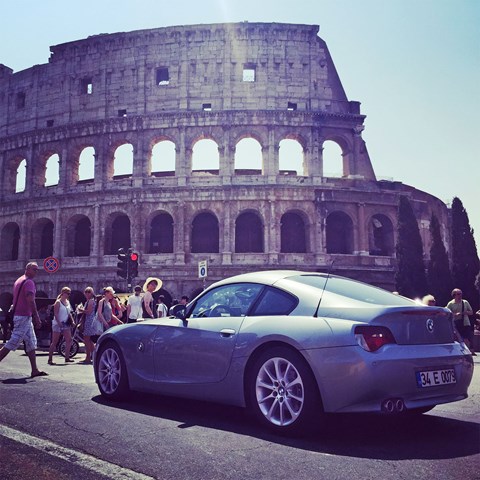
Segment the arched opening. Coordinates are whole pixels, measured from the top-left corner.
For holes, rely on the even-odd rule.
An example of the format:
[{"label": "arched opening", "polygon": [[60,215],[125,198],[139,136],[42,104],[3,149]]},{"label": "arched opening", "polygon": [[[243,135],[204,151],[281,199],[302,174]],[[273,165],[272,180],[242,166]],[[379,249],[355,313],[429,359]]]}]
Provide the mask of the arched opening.
[{"label": "arched opening", "polygon": [[192,151],[192,172],[218,175],[219,171],[219,164],[220,160],[218,146],[216,142],[210,139],[202,139],[194,144]]},{"label": "arched opening", "polygon": [[302,218],[299,214],[292,212],[286,212],[281,218],[281,253],[306,253],[307,249],[306,242],[306,233],[305,224]]},{"label": "arched opening", "polygon": [[249,137],[240,140],[235,147],[234,164],[235,174],[250,175],[262,175],[263,167],[262,146],[256,139]]},{"label": "arched opening", "polygon": [[94,147],[90,146],[84,148],[80,154],[79,159],[78,180],[79,182],[92,180],[94,179],[95,165],[95,151]]},{"label": "arched opening", "polygon": [[192,253],[219,253],[219,227],[217,217],[211,213],[205,212],[197,215],[192,222],[192,232],[191,249]]},{"label": "arched opening", "polygon": [[54,224],[51,220],[43,218],[38,220],[32,225],[31,242],[31,257],[40,259],[48,257],[53,255]]},{"label": "arched opening", "polygon": [[394,251],[394,240],[393,227],[392,223],[388,217],[382,214],[377,214],[372,217],[369,226],[369,251],[370,255],[387,256],[393,255]]},{"label": "arched opening", "polygon": [[173,253],[173,219],[171,215],[167,213],[160,213],[153,218],[150,225],[150,236],[149,253]]},{"label": "arched opening", "polygon": [[261,220],[257,214],[253,212],[245,212],[238,216],[235,223],[235,253],[254,253],[263,252],[263,228]]},{"label": "arched opening", "polygon": [[58,185],[59,181],[59,154],[53,154],[48,158],[46,162],[45,181],[45,187]]},{"label": "arched opening", "polygon": [[91,247],[91,224],[90,220],[86,216],[77,222],[75,226],[74,243],[74,256],[89,256]]},{"label": "arched opening", "polygon": [[26,177],[27,163],[26,159],[22,159],[24,160],[21,160],[16,171],[15,189],[15,193],[20,193],[25,191],[26,185]]},{"label": "arched opening", "polygon": [[326,241],[327,253],[338,254],[353,254],[353,223],[350,217],[343,212],[334,212],[327,216],[326,225]]},{"label": "arched opening", "polygon": [[172,141],[164,140],[155,144],[152,149],[151,164],[151,174],[154,176],[174,176],[175,174],[176,152],[175,145]]},{"label": "arched opening", "polygon": [[279,173],[282,175],[294,175],[302,176],[306,175],[304,152],[302,145],[296,139],[282,139],[279,144]]},{"label": "arched opening", "polygon": [[109,255],[116,254],[120,248],[128,249],[131,245],[130,220],[126,214],[117,214],[110,217],[109,221],[110,227],[107,226],[105,239],[106,243],[105,248],[105,254]]},{"label": "arched opening", "polygon": [[127,177],[132,176],[133,172],[133,146],[129,143],[121,145],[115,150],[114,157],[113,165],[114,169],[113,173],[113,177],[117,178],[122,177]]},{"label": "arched opening", "polygon": [[5,225],[2,230],[1,235],[1,243],[2,247],[0,250],[0,259],[8,261],[11,260],[18,260],[19,245],[20,235],[20,230],[18,224],[14,222],[10,222]]},{"label": "arched opening", "polygon": [[323,150],[322,154],[323,164],[323,177],[341,177],[344,175],[343,154],[342,150],[339,144],[333,141],[328,140],[323,143]]}]

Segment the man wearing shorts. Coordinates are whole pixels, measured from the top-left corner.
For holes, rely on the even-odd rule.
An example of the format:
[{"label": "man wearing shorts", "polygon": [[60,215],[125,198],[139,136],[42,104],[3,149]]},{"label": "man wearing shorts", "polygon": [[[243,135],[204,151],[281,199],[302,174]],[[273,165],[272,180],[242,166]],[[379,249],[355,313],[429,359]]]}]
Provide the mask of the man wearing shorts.
[{"label": "man wearing shorts", "polygon": [[36,306],[35,300],[36,288],[33,280],[38,270],[38,265],[34,262],[29,262],[25,268],[25,274],[18,278],[14,285],[13,299],[14,311],[13,323],[14,323],[13,331],[9,340],[0,351],[0,361],[4,359],[12,350],[16,350],[24,340],[26,347],[25,349],[31,365],[31,378],[49,375],[42,371],[38,370],[36,362],[36,353],[37,341],[33,326],[40,327],[41,323]]}]

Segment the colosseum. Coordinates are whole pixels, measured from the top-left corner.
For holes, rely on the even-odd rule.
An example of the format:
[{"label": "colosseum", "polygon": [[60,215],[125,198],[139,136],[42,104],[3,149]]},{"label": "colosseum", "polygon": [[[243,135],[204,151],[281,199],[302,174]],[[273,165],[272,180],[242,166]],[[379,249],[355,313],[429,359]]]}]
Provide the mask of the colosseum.
[{"label": "colosseum", "polygon": [[[12,285],[30,259],[42,266],[50,256],[58,259],[58,271],[42,271],[36,279],[40,296],[54,297],[65,284],[79,294],[87,284],[99,291],[107,284],[119,291],[127,291],[126,281],[117,276],[117,249],[132,247],[140,256],[138,284],[150,276],[160,276],[167,301],[182,294],[193,295],[206,285],[221,278],[246,271],[286,268],[316,271],[329,270],[393,290],[398,196],[408,195],[415,209],[426,253],[429,249],[429,223],[432,211],[439,217],[447,246],[448,208],[440,199],[399,182],[376,179],[362,134],[365,121],[359,102],[348,100],[324,39],[318,37],[319,27],[314,25],[242,22],[238,23],[170,27],[95,36],[51,47],[50,62],[17,72],[0,64],[0,236],[0,304],[4,308],[10,304]],[[338,157],[327,166],[323,155],[327,146],[337,148]],[[208,266],[208,278],[199,278],[198,265],[205,260]]]}]

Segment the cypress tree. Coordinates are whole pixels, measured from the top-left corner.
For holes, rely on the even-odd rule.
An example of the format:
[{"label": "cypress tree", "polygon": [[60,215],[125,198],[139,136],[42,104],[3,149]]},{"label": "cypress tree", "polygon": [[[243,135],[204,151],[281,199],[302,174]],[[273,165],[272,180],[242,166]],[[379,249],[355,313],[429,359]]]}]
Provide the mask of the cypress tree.
[{"label": "cypress tree", "polygon": [[479,301],[478,292],[475,285],[476,277],[480,270],[480,261],[478,256],[477,249],[472,230],[470,226],[468,215],[460,199],[455,197],[452,203],[451,213],[452,217],[451,227],[452,249],[452,272],[454,287],[462,290],[464,298],[469,301],[475,312],[479,306]]},{"label": "cypress tree", "polygon": [[416,298],[421,297],[427,293],[427,284],[425,268],[423,257],[423,247],[417,221],[410,202],[406,197],[400,195],[398,214],[398,231],[396,248],[397,266],[397,270],[395,276],[396,289],[400,294],[410,298]]},{"label": "cypress tree", "polygon": [[430,225],[430,232],[432,241],[430,251],[430,259],[428,263],[427,275],[427,279],[430,291],[435,297],[438,305],[442,306],[446,305],[451,298],[451,292],[453,288],[453,284],[448,255],[441,235],[439,222],[436,216],[432,213]]}]

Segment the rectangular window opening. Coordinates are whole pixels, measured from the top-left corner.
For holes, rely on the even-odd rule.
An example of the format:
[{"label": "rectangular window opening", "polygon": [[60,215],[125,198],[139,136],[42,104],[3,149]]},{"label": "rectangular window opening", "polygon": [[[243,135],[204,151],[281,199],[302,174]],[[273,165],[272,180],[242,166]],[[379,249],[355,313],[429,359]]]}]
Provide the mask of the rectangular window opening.
[{"label": "rectangular window opening", "polygon": [[289,111],[293,111],[297,110],[297,103],[289,102],[287,104],[287,110]]},{"label": "rectangular window opening", "polygon": [[127,110],[125,109],[119,109],[118,112],[118,117],[127,117]]},{"label": "rectangular window opening", "polygon": [[246,82],[255,82],[256,78],[256,69],[255,65],[250,64],[246,64],[243,68],[243,81]]},{"label": "rectangular window opening", "polygon": [[16,107],[19,109],[21,109],[25,107],[26,101],[26,93],[24,92],[18,92],[16,98]]},{"label": "rectangular window opening", "polygon": [[81,93],[84,94],[91,95],[93,92],[93,82],[92,78],[83,78],[81,82]]},{"label": "rectangular window opening", "polygon": [[53,127],[54,125],[54,120],[52,119],[46,121],[46,126],[49,127]]},{"label": "rectangular window opening", "polygon": [[158,67],[156,70],[156,84],[159,86],[168,85],[169,83],[169,72],[168,67]]},{"label": "rectangular window opening", "polygon": [[212,104],[210,103],[203,103],[202,106],[203,111],[211,111],[212,109]]}]

